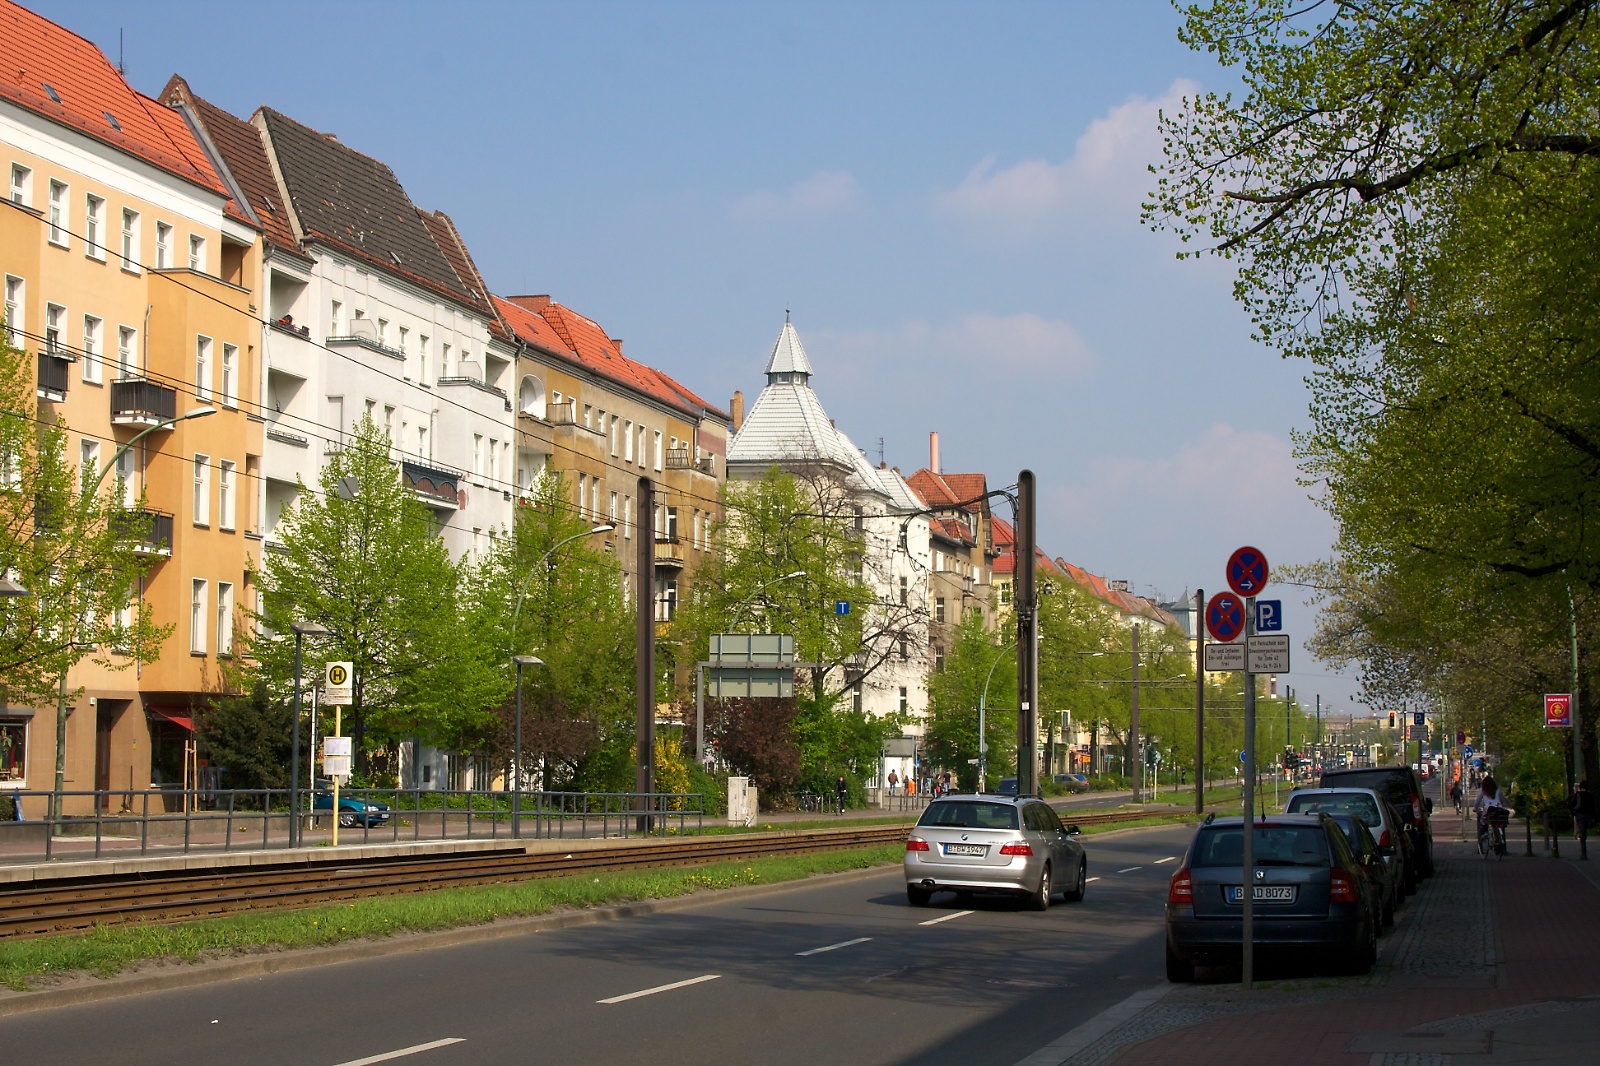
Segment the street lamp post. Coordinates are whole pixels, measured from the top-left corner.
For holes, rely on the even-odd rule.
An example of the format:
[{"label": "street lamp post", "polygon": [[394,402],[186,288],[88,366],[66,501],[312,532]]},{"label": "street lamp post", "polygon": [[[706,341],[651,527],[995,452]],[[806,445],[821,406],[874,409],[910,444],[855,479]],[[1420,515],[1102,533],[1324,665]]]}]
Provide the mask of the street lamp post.
[{"label": "street lamp post", "polygon": [[997,655],[988,672],[980,697],[978,720],[978,792],[984,792],[986,785],[986,701],[987,691],[995,669],[1008,651],[1017,647],[1016,642],[1012,642],[1001,649]]},{"label": "street lamp post", "polygon": [[806,572],[802,570],[789,573],[773,579],[760,585],[749,595],[737,604],[729,626],[729,632],[733,631],[745,608],[762,592],[766,589],[782,582],[806,576]]},{"label": "street lamp post", "polygon": [[512,838],[520,838],[520,802],[522,787],[522,710],[523,706],[522,673],[524,666],[540,666],[545,664],[538,657],[530,655],[516,655],[512,657],[516,668],[516,709],[514,739],[512,822]]},{"label": "street lamp post", "polygon": [[298,846],[300,841],[298,772],[302,681],[302,641],[305,636],[319,636],[328,635],[328,630],[314,623],[295,622],[290,625],[295,638],[294,669],[294,704],[292,730],[289,825],[288,843],[291,848]]},{"label": "street lamp post", "polygon": [[30,594],[28,589],[7,576],[0,574],[0,598],[17,598],[24,597]]},{"label": "street lamp post", "polygon": [[512,632],[515,633],[522,606],[531,585],[532,578],[554,555],[556,551],[567,544],[587,536],[608,532],[615,530],[615,524],[605,523],[565,538],[552,545],[530,569],[520,591],[514,612],[512,623]]}]

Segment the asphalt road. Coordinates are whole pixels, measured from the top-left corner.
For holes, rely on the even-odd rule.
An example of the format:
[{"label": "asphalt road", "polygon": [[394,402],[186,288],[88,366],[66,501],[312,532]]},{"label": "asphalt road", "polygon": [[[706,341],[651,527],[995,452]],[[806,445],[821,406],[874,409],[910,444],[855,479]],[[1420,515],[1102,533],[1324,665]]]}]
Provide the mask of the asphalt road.
[{"label": "asphalt road", "polygon": [[409,1066],[552,1063],[921,1064],[930,1061],[1008,1066],[1115,1003],[1162,981],[1161,913],[1167,879],[1189,836],[1183,827],[1160,827],[1087,840],[1091,879],[1085,901],[1034,914],[1005,899],[978,899],[966,913],[942,893],[928,909],[908,906],[898,868],[859,880],[807,885],[648,917],[344,964],[0,1019],[0,1046],[23,1051],[30,1066],[114,1061],[124,1065],[212,1062],[246,1066],[353,1066],[392,1061]]}]

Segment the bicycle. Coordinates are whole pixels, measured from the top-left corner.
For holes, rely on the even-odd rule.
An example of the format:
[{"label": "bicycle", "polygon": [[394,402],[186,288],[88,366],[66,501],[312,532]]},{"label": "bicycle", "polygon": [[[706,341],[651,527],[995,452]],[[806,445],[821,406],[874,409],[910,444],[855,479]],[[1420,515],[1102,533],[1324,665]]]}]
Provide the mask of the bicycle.
[{"label": "bicycle", "polygon": [[802,792],[797,795],[797,805],[800,811],[808,813],[820,813],[824,810],[821,795],[816,793],[808,792]]},{"label": "bicycle", "polygon": [[1491,853],[1502,860],[1507,854],[1506,831],[1509,821],[1509,811],[1503,807],[1492,807],[1485,810],[1479,820],[1478,846],[1480,855],[1487,858]]}]

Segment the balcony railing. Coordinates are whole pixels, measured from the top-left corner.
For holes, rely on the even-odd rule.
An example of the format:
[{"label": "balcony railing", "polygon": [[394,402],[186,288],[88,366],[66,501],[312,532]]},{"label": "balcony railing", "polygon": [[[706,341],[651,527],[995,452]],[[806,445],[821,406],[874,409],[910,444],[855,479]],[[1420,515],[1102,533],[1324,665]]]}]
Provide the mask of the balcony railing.
[{"label": "balcony railing", "polygon": [[715,476],[715,455],[708,455],[702,457],[695,461],[695,469],[701,473],[710,476]]},{"label": "balcony railing", "polygon": [[37,393],[38,398],[54,402],[65,402],[68,385],[70,361],[60,356],[48,353],[41,353],[39,357]]},{"label": "balcony railing", "polygon": [[512,409],[509,399],[503,389],[478,378],[470,376],[447,376],[436,379],[435,384],[442,387],[451,386],[468,386],[498,397],[503,403],[506,410]]},{"label": "balcony railing", "polygon": [[458,509],[461,505],[458,483],[460,475],[452,471],[432,467],[404,459],[401,464],[403,478],[407,486],[413,490],[423,502],[432,507],[451,510]]},{"label": "balcony railing", "polygon": [[671,568],[682,568],[686,562],[686,547],[678,537],[658,535],[655,540],[655,562],[658,567]]},{"label": "balcony railing", "polygon": [[171,513],[154,509],[144,508],[120,512],[113,520],[113,525],[117,530],[121,539],[133,542],[132,547],[136,553],[170,558],[172,551],[174,517]]},{"label": "balcony railing", "polygon": [[274,330],[304,339],[309,339],[309,326],[299,325],[294,324],[291,317],[286,316],[282,318],[273,320],[269,323]]},{"label": "balcony railing", "polygon": [[665,468],[670,469],[691,469],[693,464],[690,450],[684,446],[679,448],[669,448],[665,450]]},{"label": "balcony railing", "polygon": [[407,354],[399,349],[383,344],[374,337],[358,335],[337,335],[327,337],[325,343],[329,346],[340,346],[351,345],[361,347],[397,360],[405,360]]},{"label": "balcony railing", "polygon": [[576,425],[575,406],[574,402],[546,404],[546,419],[553,425]]},{"label": "balcony railing", "polygon": [[111,421],[119,425],[153,425],[176,417],[176,390],[153,381],[135,378],[112,382],[110,391]]}]

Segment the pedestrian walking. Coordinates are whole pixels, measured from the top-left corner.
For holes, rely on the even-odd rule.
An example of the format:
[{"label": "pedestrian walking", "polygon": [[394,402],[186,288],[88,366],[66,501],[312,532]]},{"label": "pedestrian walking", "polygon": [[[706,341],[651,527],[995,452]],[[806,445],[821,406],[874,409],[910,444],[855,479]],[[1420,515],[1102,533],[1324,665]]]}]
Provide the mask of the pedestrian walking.
[{"label": "pedestrian walking", "polygon": [[1579,847],[1579,860],[1587,861],[1587,840],[1588,832],[1596,817],[1596,804],[1587,779],[1583,779],[1577,785],[1571,800],[1571,805]]},{"label": "pedestrian walking", "polygon": [[941,781],[941,795],[949,795],[952,789],[952,777],[950,772],[946,771],[942,776]]},{"label": "pedestrian walking", "polygon": [[837,801],[837,812],[840,816],[844,811],[848,796],[848,783],[846,777],[841,774],[836,781],[835,786]]},{"label": "pedestrian walking", "polygon": [[888,776],[888,783],[890,796],[896,795],[896,790],[899,780],[898,773],[892,769]]}]

